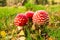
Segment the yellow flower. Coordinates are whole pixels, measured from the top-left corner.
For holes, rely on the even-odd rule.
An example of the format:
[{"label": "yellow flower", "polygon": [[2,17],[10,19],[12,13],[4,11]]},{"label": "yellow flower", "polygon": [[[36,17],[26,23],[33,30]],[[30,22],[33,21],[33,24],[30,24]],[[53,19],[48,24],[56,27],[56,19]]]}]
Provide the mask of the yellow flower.
[{"label": "yellow flower", "polygon": [[6,32],[5,31],[1,31],[1,36],[4,37],[6,36]]}]

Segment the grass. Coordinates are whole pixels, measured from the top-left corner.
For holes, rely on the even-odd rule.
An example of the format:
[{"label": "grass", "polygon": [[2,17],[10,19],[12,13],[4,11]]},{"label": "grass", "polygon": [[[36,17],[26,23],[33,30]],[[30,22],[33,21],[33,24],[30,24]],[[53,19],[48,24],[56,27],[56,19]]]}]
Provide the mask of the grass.
[{"label": "grass", "polygon": [[[34,5],[34,6],[30,5],[28,6],[28,5],[22,6],[22,7],[0,7],[0,31],[4,30],[5,31],[5,30],[12,31],[13,29],[15,29],[14,25],[13,25],[13,21],[15,16],[17,15],[18,13],[23,13],[26,12],[27,10],[31,10],[34,11],[34,12],[38,10],[46,10],[49,13],[49,17],[50,17],[50,25],[48,25],[48,30],[47,30],[49,35],[50,36],[56,39],[56,40],[60,40],[60,36],[59,36],[60,35],[60,6],[59,5],[48,5],[48,6],[42,6],[42,5],[37,6],[37,5]],[[29,39],[32,39],[30,38],[29,35],[27,39],[29,40]],[[3,40],[4,38],[0,38],[1,40]],[[29,6],[31,6],[31,8]],[[31,9],[31,8],[33,8]],[[35,6],[35,7],[34,7]]]}]

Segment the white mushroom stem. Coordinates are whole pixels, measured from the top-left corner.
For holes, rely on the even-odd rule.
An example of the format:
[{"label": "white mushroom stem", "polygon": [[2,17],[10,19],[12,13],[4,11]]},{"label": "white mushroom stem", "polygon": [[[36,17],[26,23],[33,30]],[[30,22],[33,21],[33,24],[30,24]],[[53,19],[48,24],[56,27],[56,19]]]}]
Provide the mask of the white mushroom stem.
[{"label": "white mushroom stem", "polygon": [[19,27],[18,25],[17,30],[22,30],[24,28],[20,26]]}]

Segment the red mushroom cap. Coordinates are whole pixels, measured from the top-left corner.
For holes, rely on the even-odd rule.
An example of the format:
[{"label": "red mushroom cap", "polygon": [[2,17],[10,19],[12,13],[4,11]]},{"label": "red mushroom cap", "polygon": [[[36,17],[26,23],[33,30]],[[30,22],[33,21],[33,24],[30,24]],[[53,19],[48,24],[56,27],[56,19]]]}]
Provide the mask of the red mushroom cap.
[{"label": "red mushroom cap", "polygon": [[32,11],[28,11],[27,10],[26,15],[28,18],[32,18],[34,14],[34,12]]},{"label": "red mushroom cap", "polygon": [[35,24],[42,25],[46,24],[49,20],[49,18],[47,12],[43,10],[40,10],[38,11],[34,14],[32,20],[33,18],[33,23]]},{"label": "red mushroom cap", "polygon": [[23,26],[27,24],[28,20],[27,16],[23,14],[19,14],[15,17],[14,22],[14,24],[17,26]]}]

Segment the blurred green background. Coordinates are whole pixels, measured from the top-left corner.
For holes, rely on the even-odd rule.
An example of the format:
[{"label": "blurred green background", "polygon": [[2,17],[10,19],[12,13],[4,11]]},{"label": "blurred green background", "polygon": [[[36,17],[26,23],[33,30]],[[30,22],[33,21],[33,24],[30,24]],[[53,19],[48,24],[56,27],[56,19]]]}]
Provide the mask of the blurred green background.
[{"label": "blurred green background", "polygon": [[[60,40],[60,0],[0,0],[0,32],[3,31],[7,31],[5,30],[12,32],[15,28],[13,23],[15,16],[19,13],[24,13],[29,10],[34,11],[34,12],[38,10],[44,10],[48,12],[50,20],[50,22],[48,26],[49,31],[48,29],[47,31],[49,36],[50,36],[56,39],[56,40]],[[3,37],[0,35],[0,39],[3,40],[7,40],[7,39]],[[11,32],[10,34],[12,35]]]}]

